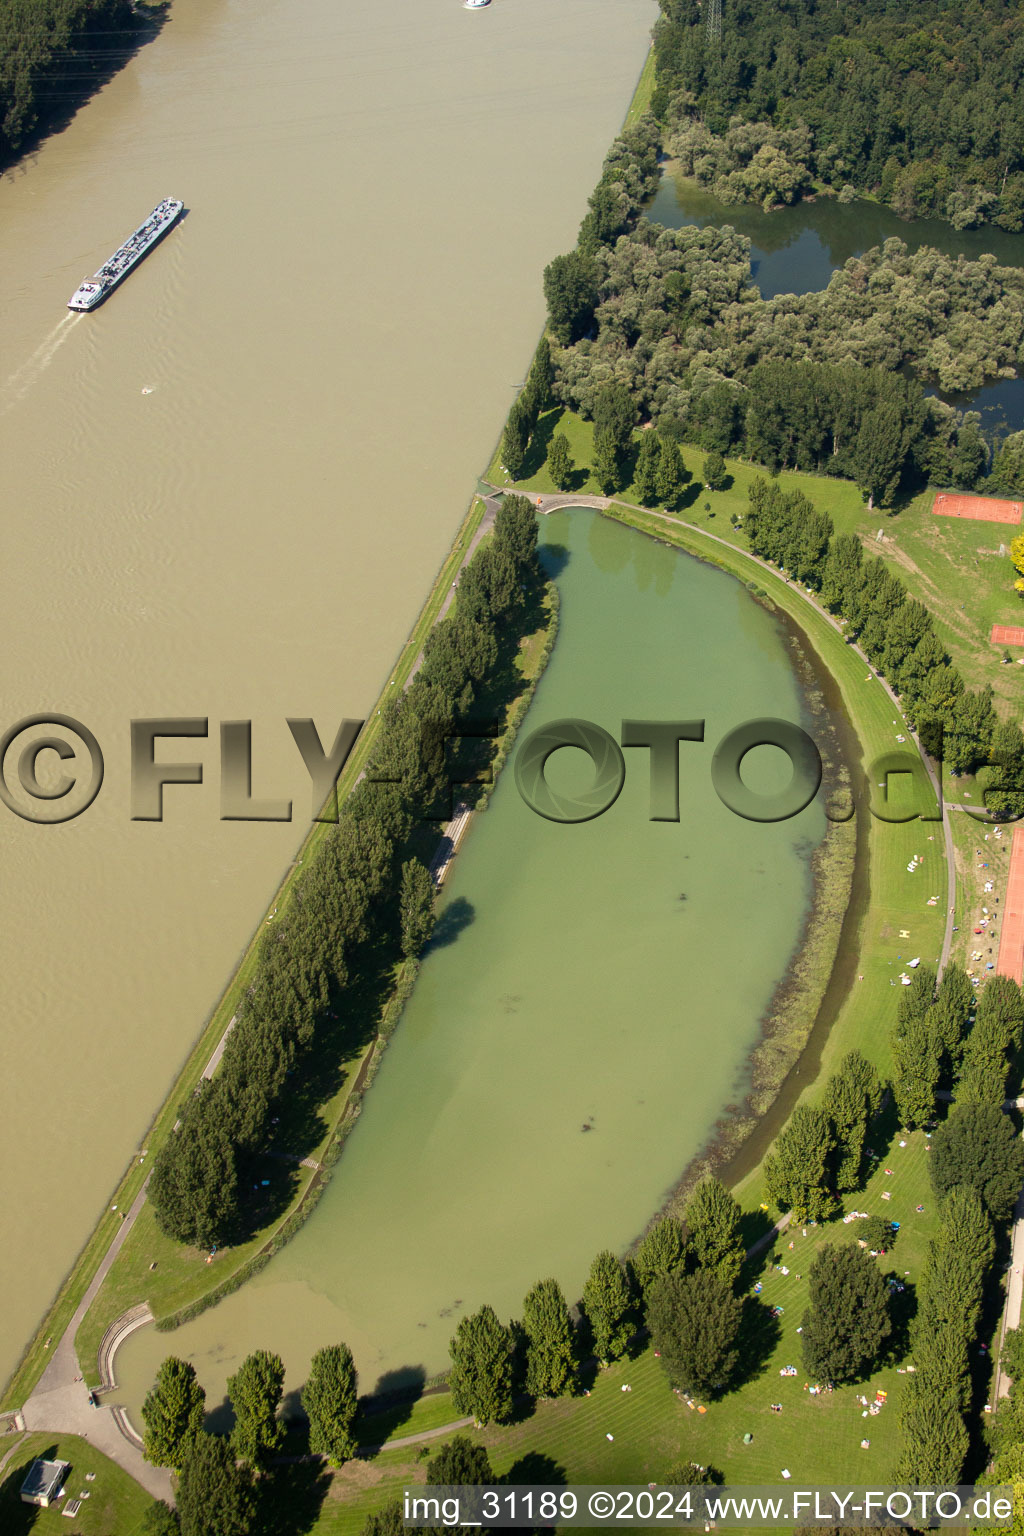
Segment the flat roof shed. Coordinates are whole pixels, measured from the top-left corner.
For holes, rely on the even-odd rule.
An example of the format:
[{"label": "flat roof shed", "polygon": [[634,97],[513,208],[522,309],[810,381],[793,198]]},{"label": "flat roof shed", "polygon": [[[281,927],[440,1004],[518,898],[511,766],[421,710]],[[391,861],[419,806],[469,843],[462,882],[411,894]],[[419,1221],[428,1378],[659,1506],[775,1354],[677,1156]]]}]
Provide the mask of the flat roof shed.
[{"label": "flat roof shed", "polygon": [[55,1499],[70,1469],[70,1463],[63,1461],[53,1461],[37,1458],[32,1463],[21,1487],[20,1497],[22,1502],[45,1508]]}]

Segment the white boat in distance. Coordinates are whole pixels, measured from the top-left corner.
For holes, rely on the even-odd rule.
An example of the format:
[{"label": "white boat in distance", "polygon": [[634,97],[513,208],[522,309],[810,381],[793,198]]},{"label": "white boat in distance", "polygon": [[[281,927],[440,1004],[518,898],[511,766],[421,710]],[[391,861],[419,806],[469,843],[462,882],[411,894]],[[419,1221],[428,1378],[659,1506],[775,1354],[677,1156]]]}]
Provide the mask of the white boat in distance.
[{"label": "white boat in distance", "polygon": [[463,0],[464,8],[472,9],[481,8],[490,4],[492,0]]},{"label": "white boat in distance", "polygon": [[162,201],[145,221],[104,264],[95,274],[93,278],[82,283],[68,302],[68,309],[83,311],[94,309],[145,255],[178,219],[184,207],[182,200],[167,198]]}]

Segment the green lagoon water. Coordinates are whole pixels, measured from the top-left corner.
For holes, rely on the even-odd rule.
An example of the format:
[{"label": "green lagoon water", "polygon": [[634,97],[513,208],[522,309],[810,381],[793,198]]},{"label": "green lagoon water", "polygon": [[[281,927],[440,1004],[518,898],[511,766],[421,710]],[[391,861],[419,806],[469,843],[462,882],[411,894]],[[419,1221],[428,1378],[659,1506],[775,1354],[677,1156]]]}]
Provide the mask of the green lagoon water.
[{"label": "green lagoon water", "polygon": [[[726,730],[762,714],[801,720],[801,702],[784,632],[736,580],[585,510],[542,519],[541,540],[563,597],[559,639],[523,731],[568,715],[593,720],[618,739],[622,718],[707,719],[705,743],[680,746],[681,822],[648,821],[649,759],[646,750],[626,749],[626,786],[612,809],[595,821],[566,827],[544,820],[522,803],[510,770],[471,829],[443,893],[456,937],[426,955],[419,982],[327,1192],[307,1226],[255,1281],[172,1336],[146,1330],[128,1340],[117,1360],[124,1399],[137,1408],[160,1360],[170,1351],[193,1359],[213,1405],[240,1359],[257,1346],[279,1351],[297,1388],[315,1348],[343,1338],[354,1349],[363,1391],[391,1372],[442,1370],[457,1319],[487,1301],[508,1318],[534,1281],[554,1274],[574,1300],[598,1249],[625,1250],[705,1143],[724,1107],[743,1095],[748,1054],[801,931],[810,891],[809,854],[826,825],[817,803],[790,822],[764,826],[741,820],[719,803],[710,781],[711,752]],[[758,748],[744,763],[744,779],[766,791],[788,782],[789,762],[773,748]],[[567,748],[549,760],[549,779],[565,788],[591,777],[584,754]]]}]

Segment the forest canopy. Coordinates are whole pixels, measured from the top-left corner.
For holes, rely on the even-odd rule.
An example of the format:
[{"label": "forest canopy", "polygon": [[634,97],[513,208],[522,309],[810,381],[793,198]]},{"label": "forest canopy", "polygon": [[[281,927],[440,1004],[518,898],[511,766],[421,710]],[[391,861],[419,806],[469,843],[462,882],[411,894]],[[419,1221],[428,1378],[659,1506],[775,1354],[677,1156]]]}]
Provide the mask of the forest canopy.
[{"label": "forest canopy", "polygon": [[[814,181],[840,192],[845,188],[874,192],[903,216],[939,215],[961,229],[991,222],[1014,232],[1024,227],[1024,105],[1018,87],[1024,68],[1024,8],[1010,0],[985,0],[967,7],[949,0],[858,0],[857,5],[825,5],[809,0],[723,0],[721,41],[708,41],[699,0],[660,0],[662,14],[654,32],[658,72],[653,108],[683,150],[695,149],[693,173],[720,194],[787,201]],[[756,154],[774,163],[777,181],[746,169]],[[735,139],[739,125],[757,125],[752,153]]]},{"label": "forest canopy", "polygon": [[0,164],[13,158],[33,132],[49,118],[66,114],[122,63],[139,35],[142,22],[132,0],[0,0]]}]

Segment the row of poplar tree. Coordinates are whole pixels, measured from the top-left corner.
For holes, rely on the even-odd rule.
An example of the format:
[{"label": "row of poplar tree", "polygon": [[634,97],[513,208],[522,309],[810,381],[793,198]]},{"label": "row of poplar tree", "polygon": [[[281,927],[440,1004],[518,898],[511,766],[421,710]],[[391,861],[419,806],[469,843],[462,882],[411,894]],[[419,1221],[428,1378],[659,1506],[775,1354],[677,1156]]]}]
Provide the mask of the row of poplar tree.
[{"label": "row of poplar tree", "polygon": [[1024,738],[1017,724],[999,721],[993,706],[991,688],[970,691],[945,651],[926,606],[908,596],[902,580],[881,557],[866,559],[859,538],[849,534],[835,535],[832,520],[799,491],[785,492],[777,482],[758,477],[753,481],[744,526],[751,551],[818,593],[824,606],[844,620],[846,637],[856,640],[878,672],[888,679],[928,752],[943,759],[952,772],[965,772],[993,762],[1001,771],[986,791],[986,807],[997,816],[1015,816],[1024,811]]},{"label": "row of poplar tree", "polygon": [[[178,1357],[167,1357],[142,1407],[146,1460],[177,1472],[176,1512],[161,1502],[149,1512],[145,1536],[249,1536],[254,1528],[263,1475],[282,1446],[286,1430],[280,1416],[285,1370],[280,1356],[261,1350],[248,1355],[228,1382],[228,1395],[235,1422],[231,1436],[215,1435],[204,1428],[207,1397],[192,1365]],[[356,1453],[354,1427],[358,1406],[356,1373],[349,1347],[342,1344],[322,1348],[313,1357],[300,1400],[309,1422],[309,1450],[337,1468]]]},{"label": "row of poplar tree", "polygon": [[[901,1414],[901,1448],[896,1480],[917,1486],[958,1484],[969,1449],[967,1419],[974,1388],[969,1350],[976,1341],[986,1285],[996,1251],[995,1229],[1007,1223],[1024,1182],[1024,1148],[1004,1107],[1008,1081],[1019,1079],[1024,1016],[1024,993],[1010,977],[993,977],[978,997],[962,968],[948,967],[939,986],[934,968],[920,967],[900,997],[891,1034],[894,1109],[905,1127],[932,1125],[943,1097],[954,1102],[930,1138],[929,1175],[939,1206],[939,1221],[918,1287],[910,1340],[912,1364]],[[838,1212],[842,1195],[859,1187],[865,1170],[867,1127],[883,1103],[883,1087],[874,1069],[854,1051],[827,1082],[820,1104],[799,1104],[765,1162],[766,1191],[799,1220],[827,1220]],[[814,1348],[805,1317],[804,1356],[809,1369],[815,1367]],[[892,1243],[864,1222],[857,1229],[870,1242]]]},{"label": "row of poplar tree", "polygon": [[954,1099],[948,1116],[931,1139],[930,1175],[941,1201],[939,1230],[932,1241],[920,1285],[911,1341],[916,1373],[910,1378],[901,1416],[903,1447],[899,1476],[958,1482],[970,1444],[966,1416],[972,1402],[972,1375],[969,1348],[976,1340],[986,1281],[996,1250],[993,1226],[1008,1222],[1024,1180],[1024,1149],[1003,1106],[1010,1083],[1020,1081],[1020,1051],[1024,1037],[1024,994],[1011,977],[993,976],[977,997],[964,969],[948,966],[937,988],[935,970],[922,966],[901,995],[891,1035],[894,1097],[902,1124],[924,1126],[937,1114],[940,1094]]},{"label": "row of poplar tree", "polygon": [[[775,1342],[779,1327],[772,1310],[754,1295],[742,1293],[741,1275],[745,1259],[740,1206],[717,1179],[707,1177],[694,1189],[682,1223],[669,1215],[655,1222],[623,1265],[609,1250],[596,1256],[577,1309],[571,1312],[555,1279],[540,1282],[525,1297],[521,1317],[503,1325],[488,1305],[462,1321],[450,1344],[453,1405],[481,1424],[510,1421],[517,1399],[552,1397],[581,1391],[584,1362],[595,1357],[602,1366],[627,1354],[642,1331],[648,1334],[672,1388],[687,1395],[720,1396],[761,1370],[766,1341]],[[872,1253],[850,1243],[822,1247],[809,1272],[809,1302],[801,1328],[804,1365],[817,1378],[831,1382],[854,1380],[873,1369],[892,1330],[888,1287]],[[864,1122],[849,1154],[849,1167],[858,1167],[867,1115],[876,1112],[882,1093],[862,1059],[850,1057],[829,1098],[836,1115]],[[872,1237],[880,1252],[892,1245],[892,1225],[880,1220]]]},{"label": "row of poplar tree", "polygon": [[703,1179],[687,1205],[685,1226],[669,1215],[653,1224],[625,1265],[609,1250],[595,1256],[578,1308],[571,1312],[556,1279],[541,1280],[525,1296],[521,1317],[503,1325],[489,1305],[462,1320],[450,1344],[451,1366],[449,1382],[455,1408],[480,1424],[509,1422],[517,1397],[550,1398],[580,1391],[580,1368],[589,1357],[606,1364],[625,1355],[642,1327],[650,1329],[672,1382],[699,1391],[709,1375],[728,1374],[734,1363],[738,1318],[735,1288],[744,1256],[738,1204],[716,1178]]},{"label": "row of poplar tree", "polygon": [[426,866],[409,843],[419,830],[418,848],[424,849],[423,817],[432,821],[435,832],[452,814],[452,739],[479,729],[481,714],[498,714],[520,683],[511,662],[527,609],[537,597],[536,516],[525,497],[505,497],[490,538],[481,545],[461,576],[455,607],[426,640],[422,664],[408,688],[385,707],[366,772],[307,861],[290,900],[261,941],[253,977],[239,1005],[219,1069],[180,1108],[180,1124],[156,1156],[149,1193],[160,1229],[174,1240],[204,1248],[237,1241],[268,1217],[258,1202],[263,1181],[253,1178],[272,1142],[306,1071],[305,1096],[317,1102],[325,1096],[338,1063],[366,1040],[371,1029],[357,988],[390,957],[416,955],[432,930],[434,887]]}]

